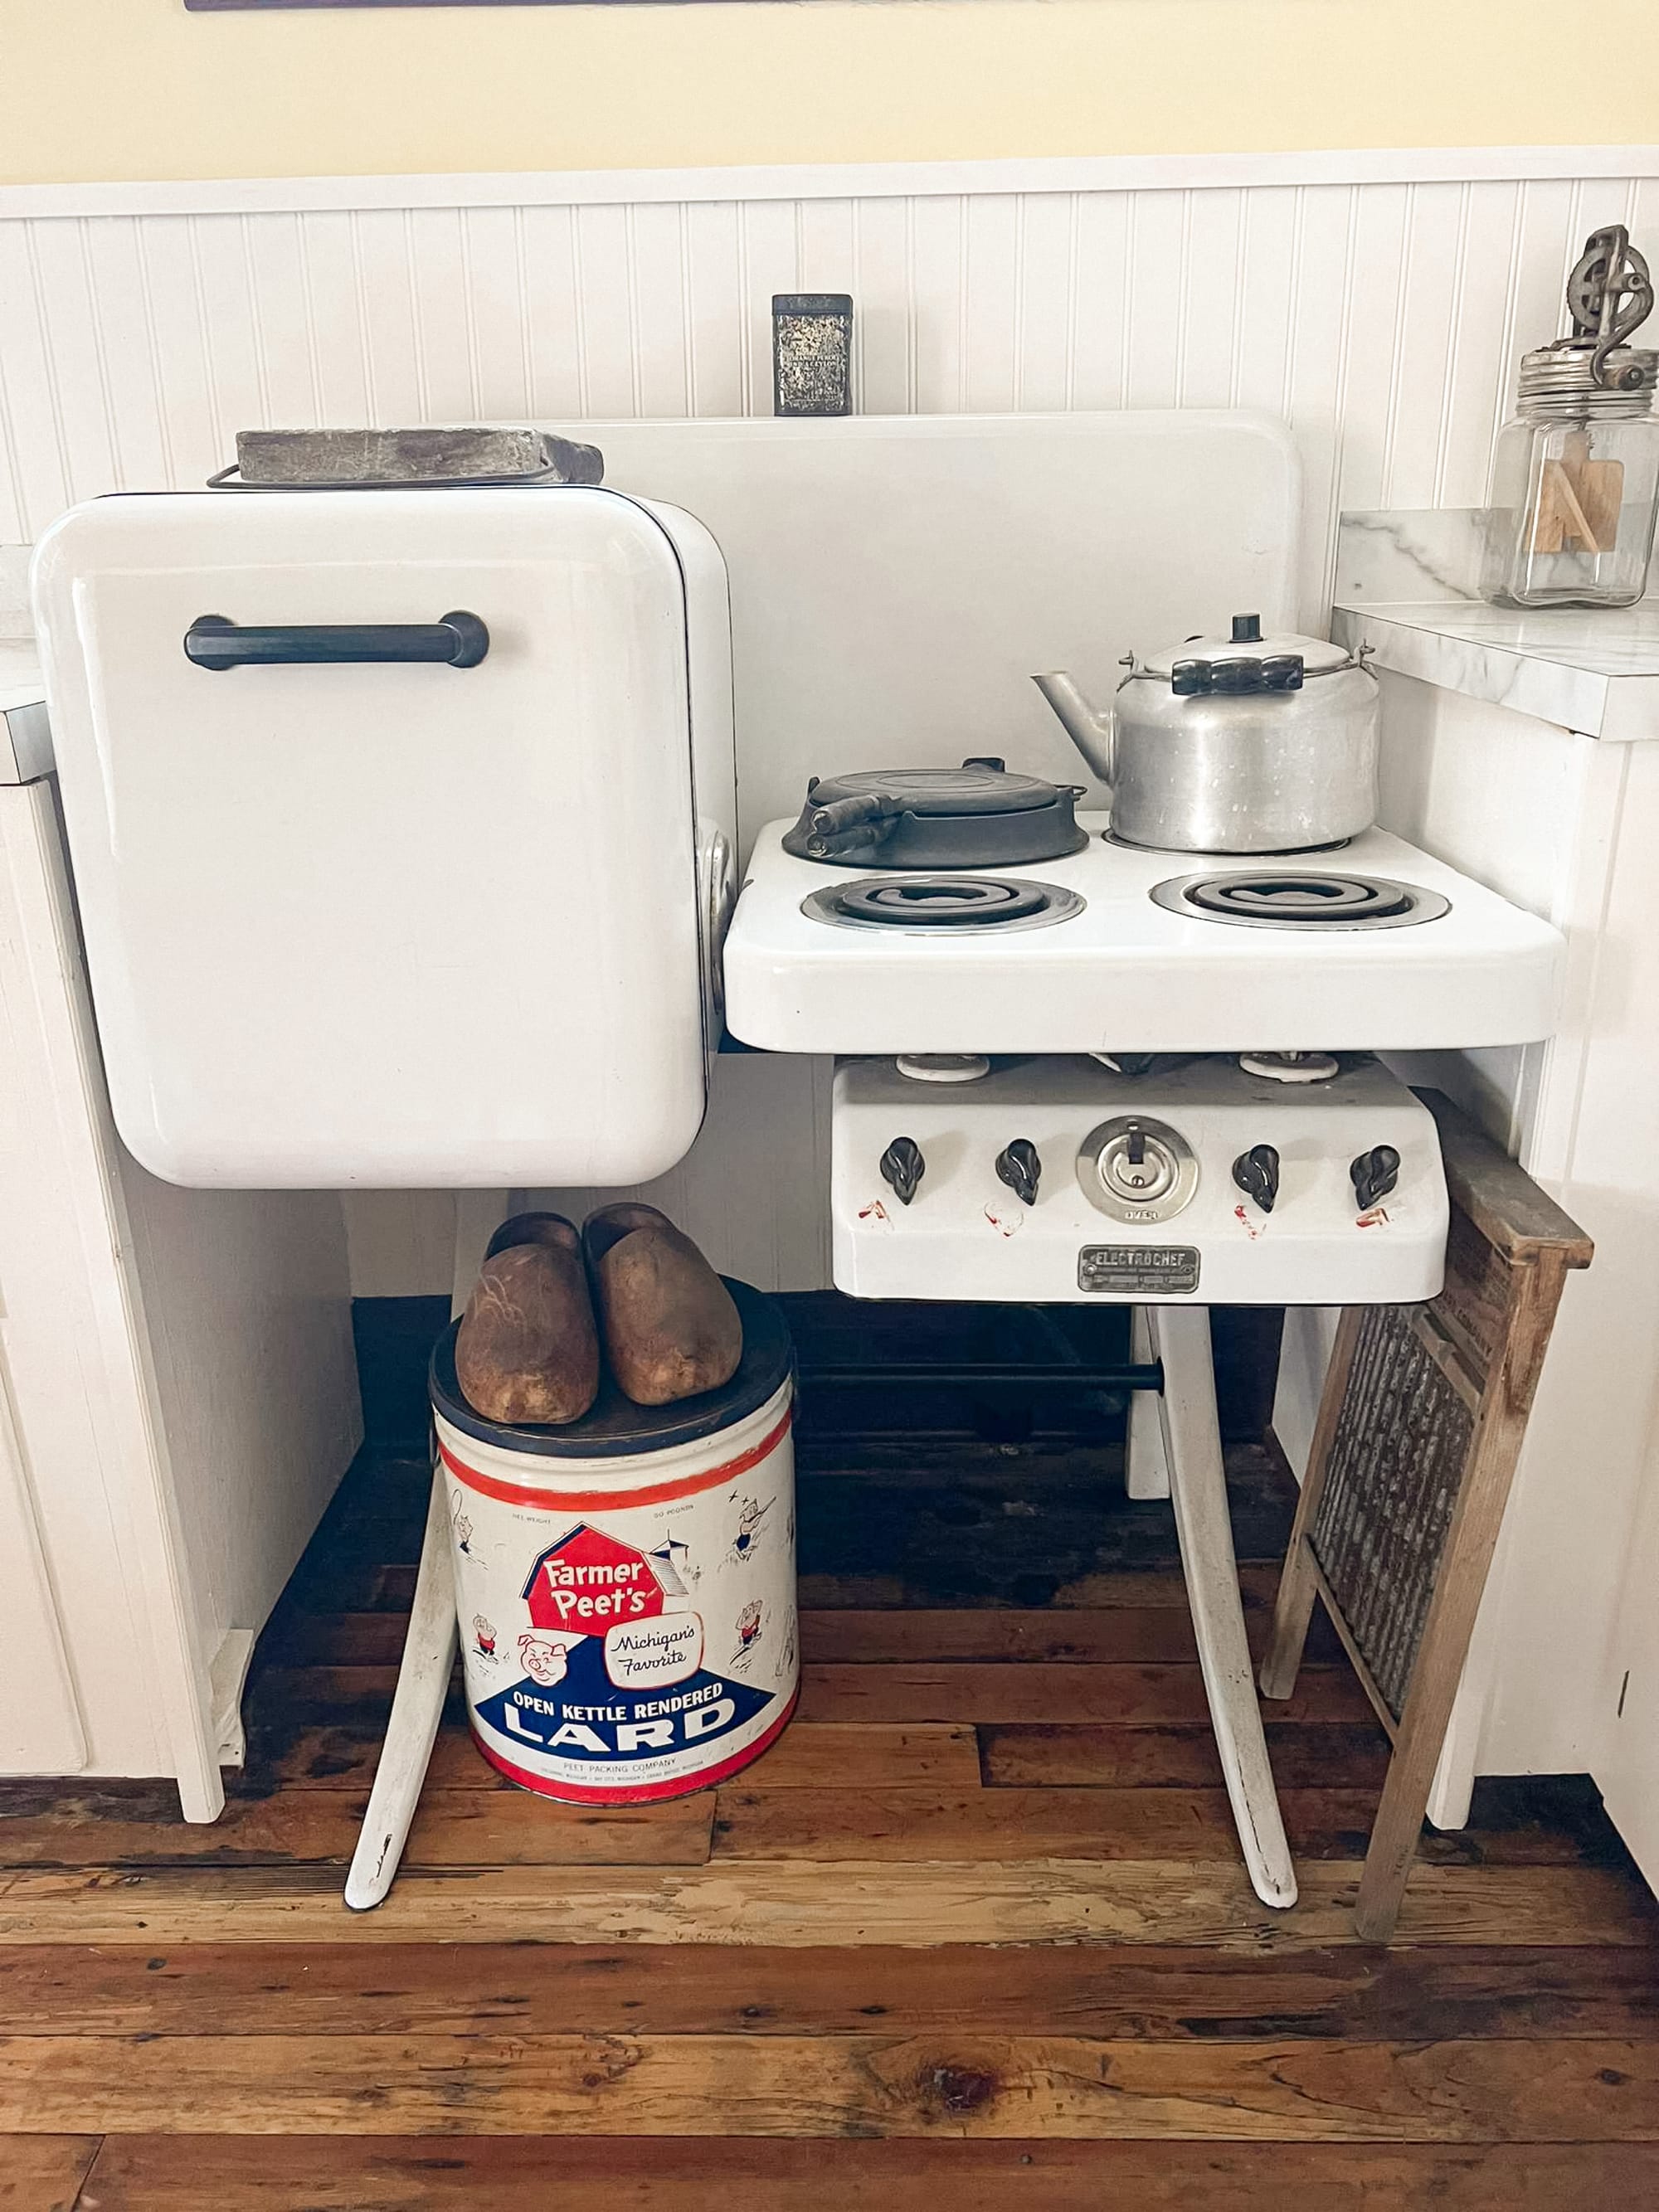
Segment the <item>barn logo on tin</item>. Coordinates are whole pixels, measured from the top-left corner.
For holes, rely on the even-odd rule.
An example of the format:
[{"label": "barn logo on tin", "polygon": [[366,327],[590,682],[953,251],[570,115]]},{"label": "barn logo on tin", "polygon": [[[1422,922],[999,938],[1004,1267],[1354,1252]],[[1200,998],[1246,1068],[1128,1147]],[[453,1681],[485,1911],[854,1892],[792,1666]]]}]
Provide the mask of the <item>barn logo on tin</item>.
[{"label": "barn logo on tin", "polygon": [[538,1557],[521,1594],[527,1603],[532,1625],[539,1630],[602,1634],[619,1621],[659,1615],[664,1611],[665,1590],[654,1565],[643,1553],[586,1523],[578,1523]]}]

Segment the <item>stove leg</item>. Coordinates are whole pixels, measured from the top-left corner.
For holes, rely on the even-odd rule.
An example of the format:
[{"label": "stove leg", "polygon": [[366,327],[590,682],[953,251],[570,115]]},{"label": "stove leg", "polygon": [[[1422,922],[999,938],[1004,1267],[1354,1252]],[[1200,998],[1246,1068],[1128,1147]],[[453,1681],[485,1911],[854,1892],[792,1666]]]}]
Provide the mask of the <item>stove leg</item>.
[{"label": "stove leg", "polygon": [[[1129,1393],[1126,1451],[1126,1490],[1131,1500],[1159,1500],[1170,1497],[1170,1471],[1164,1448],[1163,1419],[1157,1395],[1151,1391],[1139,1390]],[[1146,1307],[1131,1308],[1130,1359],[1136,1364],[1149,1363],[1154,1357],[1151,1324]]]},{"label": "stove leg", "polygon": [[[457,1650],[458,1631],[447,1482],[434,1449],[433,1483],[413,1602],[392,1705],[373,1789],[346,1883],[344,1900],[352,1910],[365,1911],[380,1905],[392,1886],[415,1814],[443,1711]],[[494,1225],[515,1207],[516,1192],[458,1191],[451,1316],[463,1313]]]},{"label": "stove leg", "polygon": [[441,1466],[436,1465],[414,1600],[392,1711],[370,1798],[345,1887],[345,1903],[355,1911],[368,1910],[383,1902],[395,1878],[416,1811],[442,1713],[456,1654],[457,1632],[447,1487]]},{"label": "stove leg", "polygon": [[1256,1894],[1269,1905],[1286,1908],[1296,1902],[1297,1885],[1272,1775],[1253,1678],[1231,1528],[1216,1406],[1208,1311],[1205,1308],[1148,1308],[1151,1340],[1165,1370],[1161,1415],[1182,1559],[1212,1724],[1247,1868]]}]

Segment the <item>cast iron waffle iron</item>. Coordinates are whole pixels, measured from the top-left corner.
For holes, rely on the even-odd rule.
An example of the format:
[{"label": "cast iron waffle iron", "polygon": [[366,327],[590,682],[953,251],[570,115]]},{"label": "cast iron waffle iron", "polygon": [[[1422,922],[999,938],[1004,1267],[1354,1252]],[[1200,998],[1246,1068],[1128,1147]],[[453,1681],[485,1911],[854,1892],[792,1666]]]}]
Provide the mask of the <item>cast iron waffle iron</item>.
[{"label": "cast iron waffle iron", "polygon": [[903,870],[1014,866],[1061,857],[1083,849],[1089,839],[1075,820],[1075,804],[1085,790],[1007,771],[1000,758],[975,756],[956,769],[869,771],[810,781],[801,817],[783,839],[785,850],[798,857],[845,866]]}]

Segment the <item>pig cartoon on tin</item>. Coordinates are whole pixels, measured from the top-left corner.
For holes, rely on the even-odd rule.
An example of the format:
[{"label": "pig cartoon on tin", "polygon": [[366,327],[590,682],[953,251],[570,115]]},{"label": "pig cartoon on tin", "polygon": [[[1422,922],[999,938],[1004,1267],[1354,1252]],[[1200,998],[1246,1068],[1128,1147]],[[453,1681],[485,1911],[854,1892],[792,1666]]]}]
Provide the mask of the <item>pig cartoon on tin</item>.
[{"label": "pig cartoon on tin", "polygon": [[746,1668],[762,1632],[763,1605],[761,1600],[754,1599],[746,1604],[738,1616],[737,1624],[738,1642],[737,1650],[729,1664],[732,1670]]},{"label": "pig cartoon on tin", "polygon": [[474,1614],[472,1621],[475,1635],[475,1648],[481,1657],[492,1660],[497,1656],[497,1632],[493,1624],[481,1614]]},{"label": "pig cartoon on tin", "polygon": [[528,1632],[520,1634],[517,1644],[521,1662],[531,1678],[544,1686],[554,1686],[563,1679],[568,1670],[568,1644],[545,1635]]},{"label": "pig cartoon on tin", "polygon": [[744,1498],[740,1507],[737,1529],[731,1549],[731,1558],[739,1561],[746,1561],[754,1556],[758,1546],[761,1523],[770,1506],[763,1506],[753,1498]]}]

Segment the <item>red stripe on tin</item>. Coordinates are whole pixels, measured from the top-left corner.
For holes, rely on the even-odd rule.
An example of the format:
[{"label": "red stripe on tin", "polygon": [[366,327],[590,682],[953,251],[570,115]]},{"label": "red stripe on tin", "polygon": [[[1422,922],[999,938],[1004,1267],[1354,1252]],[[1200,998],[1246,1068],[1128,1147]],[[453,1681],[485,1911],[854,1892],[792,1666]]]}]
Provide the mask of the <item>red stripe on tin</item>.
[{"label": "red stripe on tin", "polygon": [[787,1407],[774,1428],[760,1443],[732,1460],[713,1468],[678,1480],[623,1491],[576,1492],[511,1483],[464,1465],[441,1443],[438,1452],[444,1465],[462,1484],[478,1493],[501,1502],[559,1511],[572,1510],[587,1511],[661,1504],[698,1493],[739,1476],[765,1460],[781,1443],[792,1426],[793,1407]]},{"label": "red stripe on tin", "polygon": [[546,1778],[514,1764],[487,1744],[469,1716],[469,1724],[475,1747],[488,1763],[517,1785],[557,1802],[599,1806],[625,1806],[690,1794],[716,1785],[750,1763],[769,1747],[794,1714],[799,1698],[798,1687],[780,1717],[753,1743],[718,1765],[680,1778],[632,1787],[587,1789],[562,1782],[556,1789]]}]

